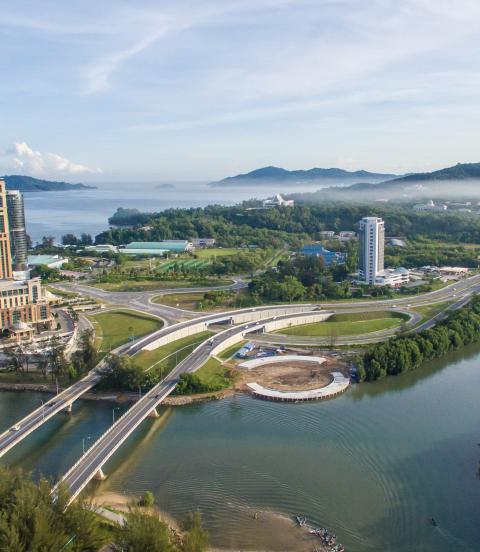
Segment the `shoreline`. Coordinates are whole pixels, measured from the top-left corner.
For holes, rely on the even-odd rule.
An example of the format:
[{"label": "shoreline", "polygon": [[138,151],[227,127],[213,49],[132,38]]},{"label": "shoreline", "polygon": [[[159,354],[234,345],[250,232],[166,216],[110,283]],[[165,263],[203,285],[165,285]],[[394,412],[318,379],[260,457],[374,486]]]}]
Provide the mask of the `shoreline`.
[{"label": "shoreline", "polygon": [[[165,406],[180,406],[187,405],[199,402],[204,402],[212,400],[219,400],[231,396],[237,392],[241,392],[243,390],[231,388],[227,388],[219,391],[193,395],[169,396],[161,404]],[[56,394],[56,385],[49,383],[42,384],[40,383],[22,383],[0,382],[0,391],[17,392],[36,392],[41,393]],[[118,403],[135,402],[138,398],[138,393],[117,392],[105,392],[97,393],[87,392],[76,400],[109,401]],[[59,388],[60,392],[65,389]]]},{"label": "shoreline", "polygon": [[[293,518],[282,512],[265,509],[252,509],[251,523],[260,521],[276,532],[281,542],[276,542],[274,547],[265,549],[265,546],[248,548],[241,546],[227,548],[209,545],[207,551],[212,552],[240,552],[246,550],[250,552],[279,552],[284,538],[287,540],[287,549],[293,552],[310,552],[313,544],[318,552],[328,552],[331,548],[322,544],[318,540],[296,524]],[[128,512],[128,506],[136,502],[140,496],[133,495],[129,496],[112,490],[105,490],[94,493],[91,497],[92,504],[108,512],[121,515]],[[181,538],[182,534],[181,524],[168,512],[157,505],[144,510],[157,514],[161,521],[167,524],[172,534]]]}]

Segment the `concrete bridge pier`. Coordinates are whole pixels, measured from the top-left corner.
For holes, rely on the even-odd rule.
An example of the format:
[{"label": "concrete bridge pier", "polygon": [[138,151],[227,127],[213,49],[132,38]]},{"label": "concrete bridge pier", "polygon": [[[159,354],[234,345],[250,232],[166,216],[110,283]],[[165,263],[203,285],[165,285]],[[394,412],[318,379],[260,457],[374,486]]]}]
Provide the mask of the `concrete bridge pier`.
[{"label": "concrete bridge pier", "polygon": [[70,403],[64,410],[67,414],[71,414],[72,412],[72,403]]},{"label": "concrete bridge pier", "polygon": [[102,469],[103,468],[99,468],[95,474],[94,477],[94,479],[98,481],[102,481],[106,480],[107,476],[104,473]]},{"label": "concrete bridge pier", "polygon": [[157,410],[155,406],[149,413],[148,416],[150,418],[159,418],[159,415]]}]

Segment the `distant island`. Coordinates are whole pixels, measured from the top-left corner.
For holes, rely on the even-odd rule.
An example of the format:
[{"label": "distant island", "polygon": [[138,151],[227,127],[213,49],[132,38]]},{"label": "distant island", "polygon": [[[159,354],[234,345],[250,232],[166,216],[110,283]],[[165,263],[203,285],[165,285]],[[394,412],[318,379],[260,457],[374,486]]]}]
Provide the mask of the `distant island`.
[{"label": "distant island", "polygon": [[168,183],[163,183],[155,186],[156,189],[173,189],[176,187],[172,184]]},{"label": "distant island", "polygon": [[270,166],[251,171],[247,173],[225,178],[219,181],[210,183],[210,186],[217,187],[230,185],[251,186],[260,184],[267,185],[271,184],[273,186],[279,183],[294,183],[299,181],[304,182],[327,182],[361,180],[367,180],[371,182],[379,182],[399,177],[398,175],[381,173],[375,173],[363,170],[353,171],[349,171],[338,168],[314,168],[307,170],[294,170],[290,171],[279,167]]},{"label": "distant island", "polygon": [[49,181],[21,175],[9,175],[7,176],[0,177],[0,180],[4,180],[7,189],[15,190],[19,190],[23,192],[40,191],[62,191],[88,189],[96,189],[96,186],[88,186],[80,183],[74,184],[63,182]]}]

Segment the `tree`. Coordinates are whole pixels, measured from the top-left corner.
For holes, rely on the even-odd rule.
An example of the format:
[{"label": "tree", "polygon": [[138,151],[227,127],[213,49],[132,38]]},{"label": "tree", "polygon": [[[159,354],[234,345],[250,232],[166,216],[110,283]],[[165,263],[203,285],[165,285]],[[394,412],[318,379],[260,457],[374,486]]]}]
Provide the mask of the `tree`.
[{"label": "tree", "polygon": [[87,233],[82,233],[81,236],[80,241],[82,245],[91,245],[93,244],[93,240],[91,235]]},{"label": "tree", "polygon": [[155,501],[155,497],[151,491],[147,490],[141,499],[140,504],[145,507],[150,508],[154,505]]},{"label": "tree", "polygon": [[203,552],[207,550],[208,542],[209,544],[208,534],[203,527],[201,515],[198,510],[194,513],[189,515],[184,525],[186,532],[183,539],[183,552]]},{"label": "tree", "polygon": [[93,552],[99,550],[107,540],[96,515],[86,502],[76,501],[67,509],[68,494],[61,488],[56,502],[52,501],[50,483],[43,479],[37,485],[32,480],[30,475],[24,475],[20,470],[12,470],[0,465],[0,550],[15,552],[41,552],[66,550],[65,545],[70,541],[69,550],[73,552]]},{"label": "tree", "polygon": [[62,236],[62,244],[65,245],[77,245],[78,243],[78,239],[74,234],[70,233],[69,233]]},{"label": "tree", "polygon": [[114,542],[115,548],[120,551],[125,552],[173,552],[177,549],[172,543],[167,525],[161,521],[157,517],[146,513],[132,507],[126,515],[126,521],[118,530]]}]

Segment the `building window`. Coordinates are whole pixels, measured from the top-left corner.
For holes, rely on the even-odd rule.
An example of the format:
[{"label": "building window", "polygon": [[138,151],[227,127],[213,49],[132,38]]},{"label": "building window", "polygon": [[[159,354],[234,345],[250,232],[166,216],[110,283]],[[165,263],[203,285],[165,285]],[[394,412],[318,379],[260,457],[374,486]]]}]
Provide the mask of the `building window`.
[{"label": "building window", "polygon": [[40,313],[42,321],[43,319],[44,321],[47,317],[47,307],[45,306],[41,306]]}]

